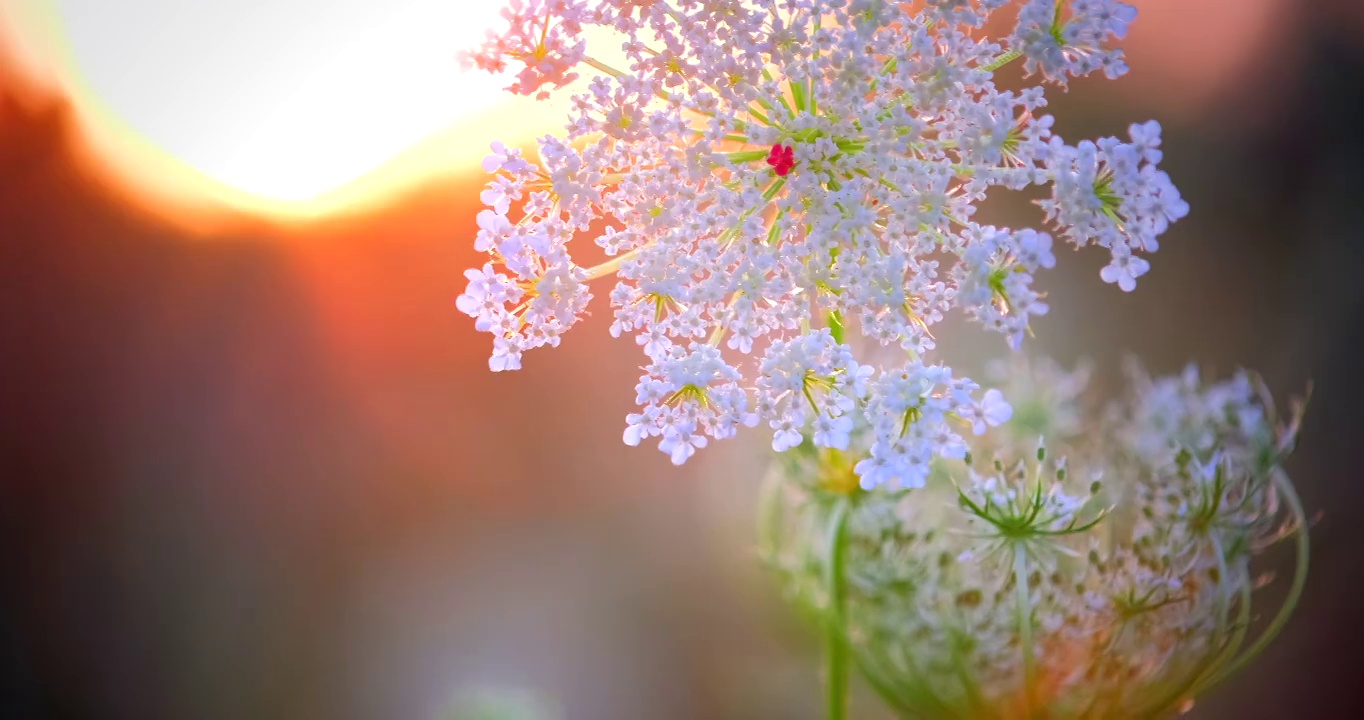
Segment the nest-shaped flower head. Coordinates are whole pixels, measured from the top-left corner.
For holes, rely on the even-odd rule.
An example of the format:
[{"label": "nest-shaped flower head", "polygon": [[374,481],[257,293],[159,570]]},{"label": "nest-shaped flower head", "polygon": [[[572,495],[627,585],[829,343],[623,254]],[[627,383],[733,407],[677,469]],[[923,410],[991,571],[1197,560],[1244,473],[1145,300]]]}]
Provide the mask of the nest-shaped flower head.
[{"label": "nest-shaped flower head", "polygon": [[[763,549],[792,597],[844,631],[853,655],[869,684],[906,717],[969,718],[1114,718],[1162,716],[1180,708],[1255,657],[1282,627],[1303,585],[1307,550],[1303,513],[1281,463],[1295,442],[1300,406],[1286,425],[1278,426],[1272,402],[1255,377],[1245,372],[1220,382],[1204,383],[1196,371],[1153,380],[1134,369],[1131,396],[1085,424],[1079,402],[1087,371],[1068,373],[1049,363],[1014,362],[1002,382],[1028,410],[974,443],[965,459],[935,461],[924,489],[863,491],[847,481],[850,464],[867,443],[849,453],[825,451],[807,443],[774,468],[764,508]],[[1297,533],[1298,565],[1280,608],[1267,610],[1256,591],[1268,578],[1251,563],[1270,544]],[[845,577],[836,587],[828,581],[834,553]]]}]

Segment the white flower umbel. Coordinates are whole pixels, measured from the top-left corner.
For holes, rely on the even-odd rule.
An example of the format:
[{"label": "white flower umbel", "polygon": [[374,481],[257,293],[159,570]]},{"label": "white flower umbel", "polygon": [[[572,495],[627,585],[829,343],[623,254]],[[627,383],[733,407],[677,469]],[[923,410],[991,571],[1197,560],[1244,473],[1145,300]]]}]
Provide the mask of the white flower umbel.
[{"label": "white flower umbel", "polygon": [[[1030,408],[972,443],[961,460],[935,459],[922,490],[861,490],[847,481],[849,464],[867,450],[856,432],[849,452],[830,452],[805,442],[773,470],[763,505],[762,548],[790,594],[841,634],[868,683],[903,717],[968,718],[1115,718],[1164,716],[1184,706],[1257,656],[1278,632],[1295,604],[1306,574],[1307,540],[1303,513],[1282,465],[1298,434],[1299,405],[1285,428],[1276,425],[1274,406],[1258,380],[1246,372],[1216,383],[1202,382],[1195,371],[1156,380],[1135,369],[1132,396],[1077,432],[1078,402],[1087,372],[1068,373],[1046,362],[1015,362],[994,371]],[[1282,607],[1274,611],[1256,591],[1266,582],[1251,562],[1271,544],[1295,534],[1298,561]]]},{"label": "white flower umbel", "polygon": [[[496,142],[483,167],[494,175],[483,194],[475,244],[491,260],[473,271],[457,306],[493,337],[492,370],[518,369],[525,350],[553,344],[585,313],[594,283],[614,276],[612,335],[633,335],[649,359],[625,437],[631,444],[652,438],[679,464],[709,440],[731,436],[737,426],[767,422],[779,451],[808,438],[821,447],[842,449],[855,422],[873,427],[871,454],[855,468],[862,485],[919,486],[933,458],[960,456],[966,436],[1010,417],[1008,401],[926,358],[936,345],[930,329],[951,311],[962,312],[1019,346],[1033,318],[1049,311],[1033,278],[1056,263],[1053,234],[1077,247],[1099,245],[1112,256],[1101,277],[1125,290],[1133,289],[1162,233],[1189,210],[1159,163],[1160,127],[1154,122],[1131,126],[1129,136],[1068,144],[1053,132],[1043,85],[1098,71],[1115,78],[1127,69],[1110,40],[1123,37],[1136,11],[1115,0],[1032,0],[1021,3],[1014,28],[1002,37],[988,37],[986,21],[1006,0],[931,0],[925,4],[870,0],[512,0],[504,27],[462,60],[487,71],[516,73],[511,92],[541,96],[572,84],[576,92],[563,136],[541,138],[534,162]],[[1042,228],[997,228],[974,221],[978,204],[992,190],[1021,191],[1042,186]],[[589,28],[615,34],[626,61],[613,68],[584,39]],[[995,71],[1020,58],[1027,78],[1011,88],[996,83]],[[605,253],[606,262],[585,267],[578,258]]]}]

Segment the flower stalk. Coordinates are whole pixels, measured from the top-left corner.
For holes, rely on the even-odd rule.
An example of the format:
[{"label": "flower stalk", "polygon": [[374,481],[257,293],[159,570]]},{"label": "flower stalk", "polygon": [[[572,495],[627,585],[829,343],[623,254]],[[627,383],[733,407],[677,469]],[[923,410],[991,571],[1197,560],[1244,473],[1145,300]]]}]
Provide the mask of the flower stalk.
[{"label": "flower stalk", "polygon": [[1035,703],[1034,695],[1037,681],[1036,662],[1033,632],[1033,610],[1030,596],[1027,551],[1022,541],[1014,541],[1012,545],[1013,553],[1013,569],[1015,586],[1017,625],[1023,675],[1023,717],[1029,718],[1033,715]]},{"label": "flower stalk", "polygon": [[827,587],[829,608],[826,618],[825,637],[825,691],[827,720],[845,720],[847,716],[850,670],[847,631],[844,620],[847,589],[846,567],[847,525],[850,500],[845,496],[836,500],[830,513],[828,545],[825,563],[825,582]]}]

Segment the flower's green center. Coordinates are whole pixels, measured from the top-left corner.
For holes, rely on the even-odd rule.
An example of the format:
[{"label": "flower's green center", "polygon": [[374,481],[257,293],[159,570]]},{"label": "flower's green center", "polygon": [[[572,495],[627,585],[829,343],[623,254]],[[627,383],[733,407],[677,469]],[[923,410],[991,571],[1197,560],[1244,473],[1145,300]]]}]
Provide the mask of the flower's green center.
[{"label": "flower's green center", "polygon": [[709,406],[709,401],[708,394],[706,389],[693,383],[689,383],[684,385],[676,391],[667,399],[666,404],[672,406],[677,406],[685,404],[688,402],[694,402],[704,407]]}]

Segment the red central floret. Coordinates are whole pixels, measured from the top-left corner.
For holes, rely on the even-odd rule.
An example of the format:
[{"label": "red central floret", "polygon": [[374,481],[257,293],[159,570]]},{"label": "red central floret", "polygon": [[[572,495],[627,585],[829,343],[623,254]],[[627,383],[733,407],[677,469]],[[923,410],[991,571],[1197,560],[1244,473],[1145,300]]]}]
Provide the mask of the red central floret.
[{"label": "red central floret", "polygon": [[793,146],[786,146],[778,144],[773,146],[766,160],[767,163],[772,166],[778,176],[787,176],[795,164]]}]

